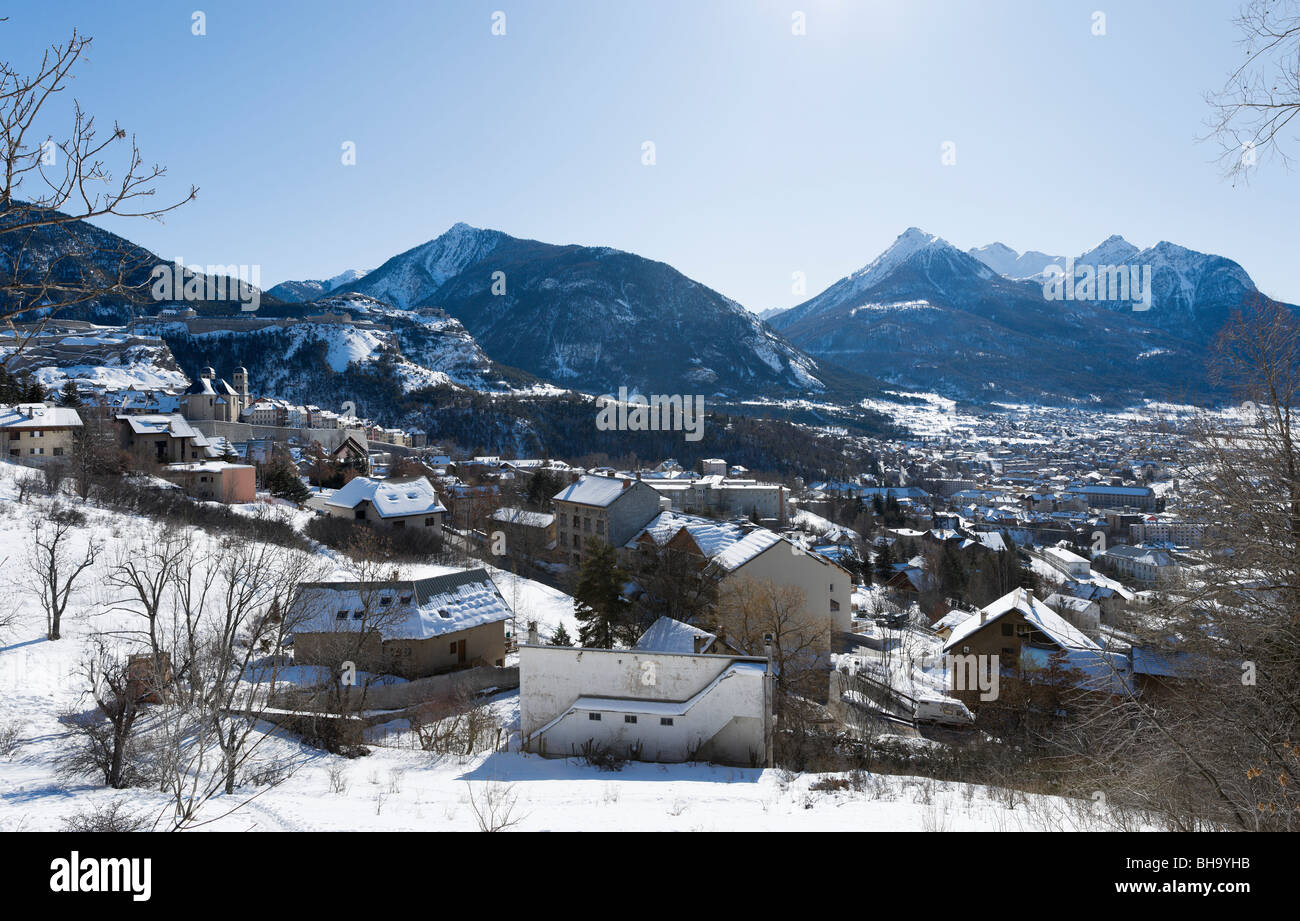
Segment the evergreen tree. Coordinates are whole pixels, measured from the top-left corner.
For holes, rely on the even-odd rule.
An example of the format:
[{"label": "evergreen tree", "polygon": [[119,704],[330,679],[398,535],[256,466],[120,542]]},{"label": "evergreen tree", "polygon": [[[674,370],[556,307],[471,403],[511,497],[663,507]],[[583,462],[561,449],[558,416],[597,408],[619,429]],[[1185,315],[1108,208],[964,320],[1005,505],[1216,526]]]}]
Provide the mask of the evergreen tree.
[{"label": "evergreen tree", "polygon": [[893,564],[893,552],[890,544],[882,541],[877,550],[875,564],[876,582],[882,585],[886,584],[894,575]]},{"label": "evergreen tree", "polygon": [[61,406],[68,407],[78,407],[83,406],[75,380],[68,379],[61,390],[59,396],[58,401]]},{"label": "evergreen tree", "polygon": [[632,631],[630,613],[631,605],[621,595],[622,587],[628,576],[618,567],[614,549],[598,539],[592,538],[587,541],[574,595],[574,612],[579,624],[579,644],[586,648],[612,648],[617,641],[631,642],[629,635]]},{"label": "evergreen tree", "polygon": [[549,645],[560,647],[570,647],[574,644],[564,625],[561,624],[553,633]]},{"label": "evergreen tree", "polygon": [[263,474],[263,483],[270,493],[277,498],[283,498],[298,503],[304,502],[309,496],[310,492],[300,479],[297,469],[289,458],[282,454],[277,453],[268,461]]}]

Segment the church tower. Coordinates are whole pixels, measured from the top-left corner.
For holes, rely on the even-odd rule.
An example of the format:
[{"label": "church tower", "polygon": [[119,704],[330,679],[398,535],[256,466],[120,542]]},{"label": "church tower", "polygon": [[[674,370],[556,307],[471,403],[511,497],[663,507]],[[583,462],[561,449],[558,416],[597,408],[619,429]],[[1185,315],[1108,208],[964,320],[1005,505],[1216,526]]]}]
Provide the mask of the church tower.
[{"label": "church tower", "polygon": [[239,393],[240,405],[236,412],[236,417],[243,409],[247,409],[251,404],[251,399],[249,387],[249,376],[246,367],[241,366],[236,368],[233,374],[233,383],[234,389]]}]

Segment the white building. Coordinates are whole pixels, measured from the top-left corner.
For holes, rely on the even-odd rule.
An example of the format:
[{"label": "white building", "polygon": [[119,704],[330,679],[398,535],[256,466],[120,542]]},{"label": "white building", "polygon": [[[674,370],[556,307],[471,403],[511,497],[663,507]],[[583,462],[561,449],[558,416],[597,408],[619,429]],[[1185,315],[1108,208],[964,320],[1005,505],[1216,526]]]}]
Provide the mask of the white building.
[{"label": "white building", "polygon": [[764,767],[770,763],[771,683],[765,658],[634,649],[625,651],[529,645],[520,646],[520,716],[524,750],[552,757],[582,756],[585,748],[605,749],[617,756],[652,762],[709,761],[734,765]]},{"label": "white building", "polygon": [[1059,571],[1072,578],[1089,578],[1091,568],[1089,560],[1063,548],[1057,547],[1050,547],[1045,550],[1043,555],[1046,561]]}]

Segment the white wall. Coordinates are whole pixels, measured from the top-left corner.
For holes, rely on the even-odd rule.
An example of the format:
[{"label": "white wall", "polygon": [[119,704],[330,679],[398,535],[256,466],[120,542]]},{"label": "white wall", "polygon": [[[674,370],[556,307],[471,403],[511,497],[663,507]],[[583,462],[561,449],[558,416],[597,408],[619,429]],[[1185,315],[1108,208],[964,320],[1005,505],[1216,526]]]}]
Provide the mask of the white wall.
[{"label": "white wall", "polygon": [[[748,766],[755,755],[761,765],[765,750],[765,715],[764,660],[727,656],[679,654],[633,650],[603,650],[523,645],[520,649],[520,690],[521,728],[524,739],[561,717],[540,737],[530,742],[530,750],[561,758],[579,754],[584,743],[591,739],[621,754],[639,742],[643,761],[683,762],[695,749],[701,759]],[[685,713],[647,713],[636,710],[636,703],[651,701],[675,703],[690,700],[736,663],[742,667],[723,679]],[[629,705],[620,709],[617,701],[579,709],[573,707],[580,697],[623,698]],[[659,723],[662,715],[672,716],[672,727]],[[627,714],[638,716],[635,725],[624,721]],[[600,721],[590,719],[590,712],[601,712]]]}]

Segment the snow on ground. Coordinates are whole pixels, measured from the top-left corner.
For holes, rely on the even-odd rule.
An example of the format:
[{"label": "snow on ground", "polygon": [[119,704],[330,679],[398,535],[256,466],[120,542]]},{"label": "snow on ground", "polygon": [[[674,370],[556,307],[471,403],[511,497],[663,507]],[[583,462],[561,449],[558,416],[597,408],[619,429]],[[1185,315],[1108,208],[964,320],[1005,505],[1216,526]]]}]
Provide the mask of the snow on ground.
[{"label": "snow on ground", "polygon": [[[491,704],[512,736],[509,751],[463,757],[436,756],[409,746],[410,734],[398,733],[373,746],[370,756],[351,760],[304,746],[295,737],[263,724],[268,734],[257,749],[257,764],[278,764],[287,776],[275,787],[242,785],[232,797],[216,796],[203,813],[211,830],[475,830],[475,806],[488,798],[511,797],[520,830],[1008,830],[1089,827],[1089,805],[1055,798],[1016,796],[1011,806],[1004,791],[907,777],[859,776],[855,789],[819,789],[843,775],[797,775],[779,770],[739,769],[705,765],[628,764],[620,771],[603,771],[574,760],[549,760],[517,752],[518,690],[497,694]],[[46,641],[44,617],[27,585],[25,558],[42,498],[19,502],[14,476],[34,476],[37,472],[0,464],[0,559],[5,559],[13,624],[0,632],[0,727],[17,727],[18,749],[0,757],[0,830],[58,830],[67,817],[121,798],[128,811],[153,817],[166,811],[166,797],[155,788],[108,789],[92,777],[68,778],[59,771],[73,741],[58,715],[88,706],[77,671],[93,631],[121,629],[130,615],[113,612],[103,568],[118,554],[157,538],[157,523],[82,505],[88,521],[73,534],[72,554],[80,554],[91,540],[105,544],[105,556],[72,596],[60,641]],[[572,630],[571,600],[556,590],[496,572],[504,596],[547,628],[562,621]],[[414,567],[413,577],[447,571],[447,567]],[[337,554],[323,554],[340,566]]]}]

